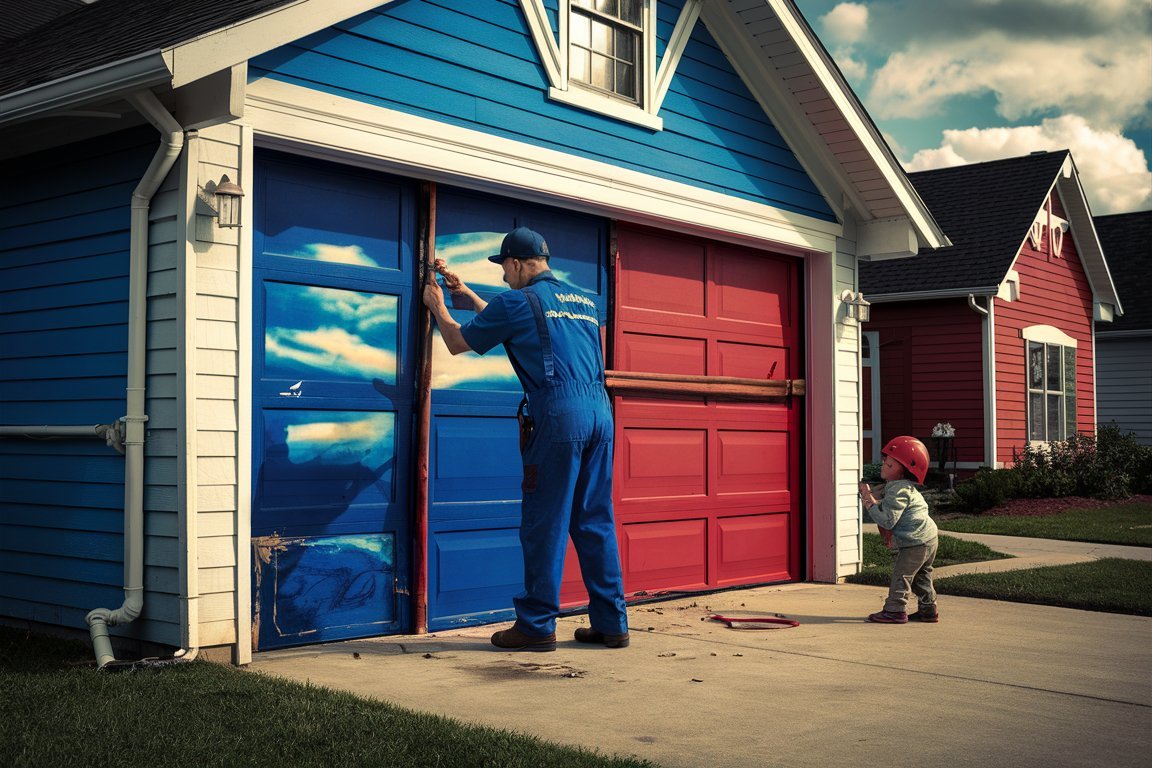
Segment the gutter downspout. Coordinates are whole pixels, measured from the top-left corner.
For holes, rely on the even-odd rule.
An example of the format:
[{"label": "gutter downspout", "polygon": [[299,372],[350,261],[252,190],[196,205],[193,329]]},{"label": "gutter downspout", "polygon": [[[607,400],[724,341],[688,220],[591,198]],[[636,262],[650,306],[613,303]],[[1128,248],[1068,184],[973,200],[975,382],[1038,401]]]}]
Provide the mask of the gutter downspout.
[{"label": "gutter downspout", "polygon": [[985,436],[985,464],[991,468],[996,468],[996,448],[997,444],[996,407],[995,347],[993,304],[993,296],[987,296],[987,308],[981,307],[976,303],[975,294],[968,294],[968,306],[982,317],[982,345],[984,353],[984,385],[986,394],[984,406]]},{"label": "gutter downspout", "polygon": [[152,198],[181,153],[184,143],[183,129],[149,89],[128,95],[128,102],[162,134],[160,146],[132,195],[130,229],[130,262],[127,397],[127,413],[122,420],[125,425],[125,509],[124,538],[125,600],[119,609],[96,608],[86,615],[98,667],[102,669],[115,659],[106,627],[133,622],[141,613],[143,606],[143,561],[144,525],[143,502],[144,449],[146,413],[145,373],[148,265],[149,213]]}]

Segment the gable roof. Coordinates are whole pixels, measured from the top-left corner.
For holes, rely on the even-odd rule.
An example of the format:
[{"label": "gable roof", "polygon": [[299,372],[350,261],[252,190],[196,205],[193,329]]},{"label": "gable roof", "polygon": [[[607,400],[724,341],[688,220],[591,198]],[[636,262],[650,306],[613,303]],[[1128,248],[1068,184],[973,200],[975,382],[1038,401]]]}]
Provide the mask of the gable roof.
[{"label": "gable roof", "polygon": [[11,40],[43,25],[55,18],[84,6],[83,0],[40,0],[31,3],[26,0],[0,0],[0,41]]},{"label": "gable roof", "polygon": [[908,174],[950,239],[953,245],[910,259],[861,263],[860,289],[871,302],[996,294],[1022,247],[1033,220],[1054,188],[1059,189],[1079,252],[1097,301],[1119,305],[1069,150],[1041,152],[1019,157]]},{"label": "gable roof", "polygon": [[[62,110],[100,106],[141,88],[176,89],[386,3],[390,0],[102,0],[64,15],[0,49],[0,126],[47,116]],[[826,51],[792,0],[712,0],[701,4],[701,15],[771,117],[841,220],[848,206],[865,225],[858,239],[865,253],[871,240],[882,250],[894,219],[906,219],[914,238],[911,246],[939,247],[948,241]],[[526,14],[542,0],[520,0]],[[907,252],[907,243],[893,253]]]},{"label": "gable roof", "polygon": [[1098,324],[1097,336],[1126,335],[1139,331],[1152,332],[1152,266],[1152,210],[1095,217],[1094,222],[1115,283],[1125,305],[1124,315],[1109,323]]}]

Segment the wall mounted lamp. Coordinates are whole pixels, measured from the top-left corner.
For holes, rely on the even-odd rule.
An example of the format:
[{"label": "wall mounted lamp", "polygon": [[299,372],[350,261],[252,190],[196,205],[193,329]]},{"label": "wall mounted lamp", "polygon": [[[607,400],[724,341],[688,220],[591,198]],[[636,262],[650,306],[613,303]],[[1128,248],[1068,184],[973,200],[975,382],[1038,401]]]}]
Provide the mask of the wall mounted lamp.
[{"label": "wall mounted lamp", "polygon": [[871,304],[865,299],[862,293],[846,290],[841,293],[840,300],[845,304],[846,312],[846,317],[854,319],[861,323],[869,322],[870,316],[870,308]]},{"label": "wall mounted lamp", "polygon": [[231,181],[226,173],[216,185],[214,193],[218,223],[221,228],[235,228],[240,226],[241,218],[242,198],[245,194],[244,190],[237,184]]}]

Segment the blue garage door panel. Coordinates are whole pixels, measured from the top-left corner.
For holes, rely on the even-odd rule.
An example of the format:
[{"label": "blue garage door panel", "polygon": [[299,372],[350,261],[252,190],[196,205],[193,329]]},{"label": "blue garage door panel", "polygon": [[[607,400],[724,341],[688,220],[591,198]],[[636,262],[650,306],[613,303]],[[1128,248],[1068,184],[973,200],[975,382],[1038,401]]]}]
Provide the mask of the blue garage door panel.
[{"label": "blue garage door panel", "polygon": [[[512,617],[511,600],[522,588],[522,557],[518,537],[522,473],[515,412],[523,392],[501,347],[481,356],[469,352],[454,357],[446,352],[441,338],[433,341],[432,364],[433,399],[429,465],[430,483],[429,536],[429,629],[433,630]],[[486,301],[506,289],[500,268],[486,259],[498,251],[505,233],[520,225],[538,230],[550,244],[552,269],[559,277],[585,290],[596,303],[602,318],[606,316],[607,294],[606,262],[609,229],[604,219],[442,187],[437,194],[436,254]],[[469,309],[453,309],[453,317],[463,324],[475,315]]]},{"label": "blue garage door panel", "polygon": [[252,522],[254,618],[259,649],[407,631],[409,619],[410,522],[413,439],[416,214],[414,184],[391,176],[273,153],[258,154],[255,193],[253,480]]}]

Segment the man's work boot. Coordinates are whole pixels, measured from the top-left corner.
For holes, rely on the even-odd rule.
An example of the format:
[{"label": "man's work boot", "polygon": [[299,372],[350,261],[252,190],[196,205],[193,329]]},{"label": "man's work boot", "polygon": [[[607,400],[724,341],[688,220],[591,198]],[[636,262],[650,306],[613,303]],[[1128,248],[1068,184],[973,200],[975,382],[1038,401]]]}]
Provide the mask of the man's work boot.
[{"label": "man's work boot", "polygon": [[520,631],[517,626],[496,632],[491,636],[491,643],[496,647],[509,650],[538,651],[556,651],[556,638],[555,633],[541,636],[528,635]]},{"label": "man's work boot", "polygon": [[627,632],[617,635],[602,633],[590,627],[580,627],[575,630],[575,640],[580,643],[597,644],[601,644],[609,648],[623,648],[629,646],[630,638]]}]

